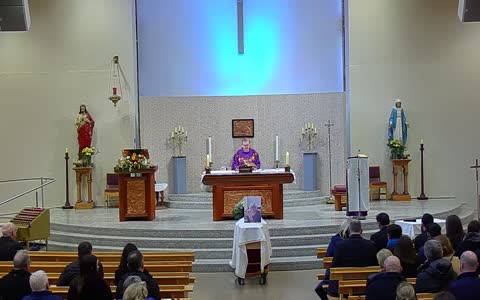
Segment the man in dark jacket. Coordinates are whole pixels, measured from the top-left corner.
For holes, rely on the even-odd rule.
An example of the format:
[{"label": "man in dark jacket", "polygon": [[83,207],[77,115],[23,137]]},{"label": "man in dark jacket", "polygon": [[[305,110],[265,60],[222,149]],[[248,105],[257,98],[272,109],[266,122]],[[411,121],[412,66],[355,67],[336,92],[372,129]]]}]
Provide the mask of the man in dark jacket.
[{"label": "man in dark jacket", "polygon": [[[365,239],[361,236],[362,230],[361,222],[357,220],[352,220],[349,226],[350,235],[348,239],[338,242],[335,248],[333,259],[331,267],[357,267],[374,266],[378,265],[376,257],[377,250],[373,242]],[[338,281],[330,280],[327,292],[329,296],[338,297]]]},{"label": "man in dark jacket", "polygon": [[451,282],[456,279],[456,274],[453,270],[451,262],[442,258],[443,254],[442,247],[439,241],[433,239],[427,241],[424,246],[424,252],[427,259],[425,263],[420,268],[420,272],[417,277],[416,284],[416,293],[436,293],[447,289]]},{"label": "man in dark jacket", "polygon": [[133,250],[128,256],[127,261],[127,265],[129,272],[124,275],[120,280],[117,286],[116,295],[118,299],[123,298],[123,294],[125,290],[124,282],[131,276],[137,276],[146,283],[149,298],[160,299],[160,292],[158,284],[154,278],[144,269],[144,259],[142,253],[137,250]]},{"label": "man in dark jacket", "polygon": [[457,300],[475,300],[480,299],[480,280],[476,271],[478,267],[478,261],[477,257],[475,253],[471,251],[465,251],[461,256],[460,260],[461,262],[460,268],[461,274],[456,281],[452,282],[449,287],[448,291],[454,295]]},{"label": "man in dark jacket", "polygon": [[387,226],[387,233],[388,239],[387,246],[386,248],[392,251],[392,253],[398,241],[402,236],[402,229],[399,225],[395,224],[389,224],[391,225]]},{"label": "man in dark jacket", "polygon": [[367,280],[366,299],[371,300],[396,300],[396,291],[398,284],[405,281],[405,277],[401,274],[402,270],[400,261],[397,257],[392,255],[385,259],[383,271],[371,277]]},{"label": "man in dark jacket", "polygon": [[6,275],[0,279],[0,299],[9,300],[21,300],[25,296],[31,294],[31,287],[30,289],[29,279],[31,275],[29,271],[30,261],[28,251],[24,250],[19,250],[14,257],[13,262],[14,268]]},{"label": "man in dark jacket", "polygon": [[[78,247],[78,259],[66,266],[64,270],[57,281],[57,286],[69,286],[71,281],[78,275],[80,274],[80,258],[85,255],[92,255],[92,247],[91,243],[87,242],[81,242]],[[103,279],[104,275],[103,270],[103,266],[99,261],[99,268],[98,272],[100,277]]]},{"label": "man in dark jacket", "polygon": [[376,220],[379,228],[380,230],[377,232],[371,235],[370,239],[375,245],[378,251],[384,248],[386,248],[388,240],[387,233],[387,227],[390,223],[389,215],[385,213],[381,213],[376,216]]},{"label": "man in dark jacket", "polygon": [[428,225],[434,222],[434,217],[430,214],[427,213],[422,216],[421,223],[421,234],[415,237],[414,242],[415,248],[417,252],[418,252],[421,247],[423,247],[423,246],[428,239],[427,228]]},{"label": "man in dark jacket", "polygon": [[15,240],[16,236],[17,230],[16,226],[12,223],[8,222],[10,223],[5,223],[2,227],[2,235],[0,239],[0,261],[12,261],[17,251],[23,249],[22,244]]}]

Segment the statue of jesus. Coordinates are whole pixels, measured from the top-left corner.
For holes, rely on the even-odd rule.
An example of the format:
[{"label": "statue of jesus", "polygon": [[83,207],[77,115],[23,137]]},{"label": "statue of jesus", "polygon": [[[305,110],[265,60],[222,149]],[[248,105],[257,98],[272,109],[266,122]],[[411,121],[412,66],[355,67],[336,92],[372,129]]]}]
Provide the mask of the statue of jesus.
[{"label": "statue of jesus", "polygon": [[78,138],[79,150],[79,154],[85,147],[91,147],[92,144],[93,130],[95,122],[87,110],[86,105],[82,104],[80,107],[79,112],[75,120],[75,126],[77,130]]},{"label": "statue of jesus", "polygon": [[395,100],[395,106],[392,108],[389,120],[388,133],[388,137],[389,141],[392,140],[399,140],[402,145],[405,146],[407,141],[407,129],[409,125],[406,120],[405,114],[403,109],[401,106],[402,104],[400,99]]}]

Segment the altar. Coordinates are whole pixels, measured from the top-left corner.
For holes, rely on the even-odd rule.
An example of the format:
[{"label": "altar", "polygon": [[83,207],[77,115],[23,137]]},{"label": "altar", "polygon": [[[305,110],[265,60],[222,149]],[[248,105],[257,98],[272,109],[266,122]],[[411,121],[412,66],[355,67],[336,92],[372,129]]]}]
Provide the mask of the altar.
[{"label": "altar", "polygon": [[251,173],[240,173],[237,171],[213,171],[209,174],[202,174],[202,184],[213,186],[213,221],[219,221],[225,219],[233,219],[232,211],[235,205],[246,196],[261,196],[262,213],[262,217],[267,218],[283,219],[283,184],[294,182],[294,172],[287,172],[282,168],[278,169],[266,169],[256,170]]}]

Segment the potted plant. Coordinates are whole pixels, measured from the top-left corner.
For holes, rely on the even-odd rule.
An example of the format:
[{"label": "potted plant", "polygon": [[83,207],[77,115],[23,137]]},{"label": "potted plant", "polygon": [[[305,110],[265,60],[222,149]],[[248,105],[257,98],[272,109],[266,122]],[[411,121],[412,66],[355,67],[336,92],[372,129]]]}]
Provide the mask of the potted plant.
[{"label": "potted plant", "polygon": [[391,159],[404,159],[405,157],[405,151],[406,147],[397,139],[391,139],[387,144],[387,145],[390,149],[391,157]]},{"label": "potted plant", "polygon": [[92,157],[96,152],[95,148],[93,147],[84,147],[80,153],[79,152],[78,158],[75,162],[74,160],[74,165],[77,167],[92,167],[94,166],[92,162]]}]

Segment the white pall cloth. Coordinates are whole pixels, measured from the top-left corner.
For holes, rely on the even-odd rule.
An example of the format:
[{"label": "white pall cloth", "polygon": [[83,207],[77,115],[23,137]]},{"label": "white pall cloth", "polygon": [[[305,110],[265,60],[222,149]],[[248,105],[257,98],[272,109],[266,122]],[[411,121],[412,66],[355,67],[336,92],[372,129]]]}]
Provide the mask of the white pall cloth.
[{"label": "white pall cloth", "polygon": [[168,185],[167,183],[156,183],[155,186],[155,192],[159,192],[164,191],[167,189]]},{"label": "white pall cloth", "polygon": [[264,268],[270,263],[270,259],[272,252],[271,244],[269,234],[268,225],[262,218],[261,223],[245,223],[243,218],[236,222],[234,233],[233,247],[232,252],[232,259],[229,264],[235,269],[235,275],[241,278],[245,278],[248,260],[246,245],[250,243],[260,242],[261,259],[260,270],[263,274]]},{"label": "white pall cloth", "polygon": [[[416,219],[416,221],[415,222],[411,222],[402,220],[398,220],[394,223],[398,225],[402,228],[402,234],[408,236],[412,239],[416,236],[421,233],[421,219]],[[440,225],[442,230],[443,235],[446,231],[446,221],[443,219],[436,219],[435,217],[434,222]]]}]

